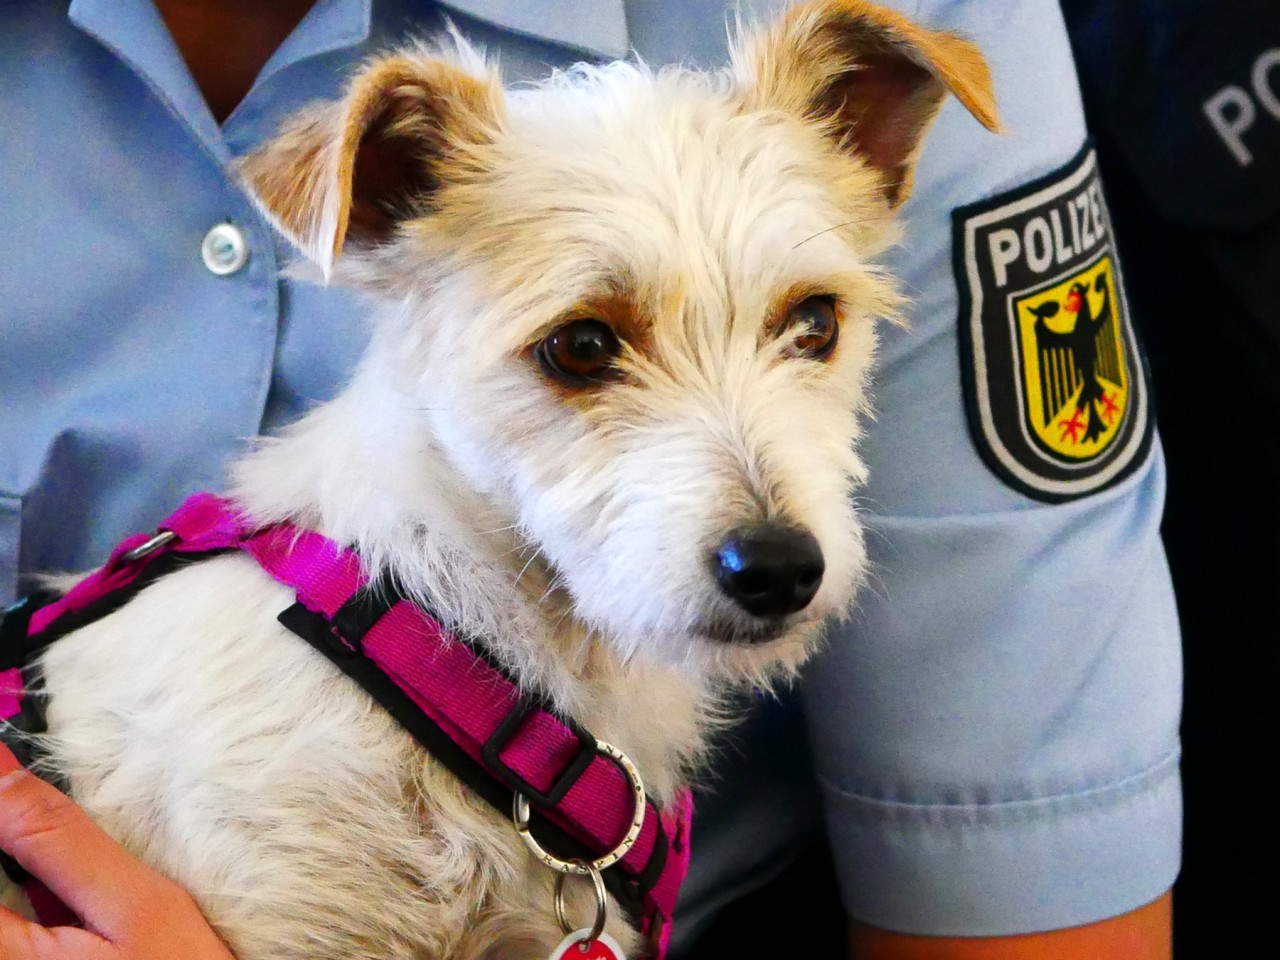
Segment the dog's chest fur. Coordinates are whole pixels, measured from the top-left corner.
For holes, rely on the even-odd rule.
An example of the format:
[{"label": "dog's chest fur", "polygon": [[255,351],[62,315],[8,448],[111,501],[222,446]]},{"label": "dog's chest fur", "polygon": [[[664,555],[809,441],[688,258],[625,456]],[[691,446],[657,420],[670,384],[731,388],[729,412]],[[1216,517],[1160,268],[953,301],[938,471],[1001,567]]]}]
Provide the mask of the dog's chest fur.
[{"label": "dog's chest fur", "polygon": [[[108,830],[191,891],[242,960],[258,958],[406,958],[538,955],[561,937],[551,913],[551,872],[530,862],[509,821],[471,794],[418,748],[401,729],[331,665],[275,621],[293,597],[244,556],[211,559],[154,584],[121,611],[56,643],[44,659],[57,755],[77,800]],[[593,681],[608,688],[608,709],[585,712],[590,730],[622,746],[650,771],[670,770],[672,717],[693,712],[666,684],[664,704],[626,705],[642,685],[620,676]],[[584,885],[570,884],[574,916],[590,917]],[[635,934],[615,915],[608,928],[623,944],[633,942]],[[655,734],[655,714],[668,718],[666,742]]]}]

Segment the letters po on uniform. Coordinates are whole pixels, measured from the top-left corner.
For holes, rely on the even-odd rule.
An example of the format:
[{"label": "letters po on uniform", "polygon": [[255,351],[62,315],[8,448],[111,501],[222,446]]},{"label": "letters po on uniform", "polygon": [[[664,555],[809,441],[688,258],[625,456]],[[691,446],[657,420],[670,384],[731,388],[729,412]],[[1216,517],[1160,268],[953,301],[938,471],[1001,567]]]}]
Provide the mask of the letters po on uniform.
[{"label": "letters po on uniform", "polygon": [[1273,83],[1274,69],[1280,66],[1280,47],[1267,49],[1255,59],[1249,74],[1253,95],[1241,86],[1228,83],[1205,101],[1202,109],[1217,134],[1240,166],[1247,166],[1253,162],[1253,155],[1244,141],[1244,135],[1254,124],[1258,115],[1255,99],[1275,121],[1280,121],[1280,95]]}]

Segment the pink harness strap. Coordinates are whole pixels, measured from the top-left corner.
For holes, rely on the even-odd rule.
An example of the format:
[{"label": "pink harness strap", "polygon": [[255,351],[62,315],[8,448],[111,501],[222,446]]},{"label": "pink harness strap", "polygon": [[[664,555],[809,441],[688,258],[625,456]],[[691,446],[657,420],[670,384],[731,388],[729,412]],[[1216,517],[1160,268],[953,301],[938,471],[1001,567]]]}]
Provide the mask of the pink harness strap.
[{"label": "pink harness strap", "polygon": [[[368,593],[371,586],[357,555],[320,535],[285,524],[256,530],[228,502],[210,494],[196,494],[159,527],[173,537],[134,536],[118,546],[106,565],[59,599],[37,610],[30,618],[29,635],[40,634],[65,615],[81,613],[101,599],[134,583],[160,557],[238,548],[248,553],[275,579],[295,589],[299,601],[344,648],[343,656],[366,658],[468,756],[502,784],[527,794],[545,818],[599,856],[613,849],[626,833],[633,815],[633,790],[620,768],[595,751],[594,738],[530,700],[508,676],[406,599],[395,600],[355,639],[344,636],[333,622],[354,599]],[[613,869],[629,875],[644,907],[641,930],[648,935],[659,959],[665,954],[677,892],[688,867],[691,796],[685,791],[662,812],[647,803],[643,826],[635,844]],[[21,673],[10,669],[0,673],[0,721],[15,716],[21,707]]]},{"label": "pink harness strap", "polygon": [[0,719],[8,719],[18,714],[21,709],[21,695],[23,687],[23,681],[20,669],[15,667],[0,672]]}]

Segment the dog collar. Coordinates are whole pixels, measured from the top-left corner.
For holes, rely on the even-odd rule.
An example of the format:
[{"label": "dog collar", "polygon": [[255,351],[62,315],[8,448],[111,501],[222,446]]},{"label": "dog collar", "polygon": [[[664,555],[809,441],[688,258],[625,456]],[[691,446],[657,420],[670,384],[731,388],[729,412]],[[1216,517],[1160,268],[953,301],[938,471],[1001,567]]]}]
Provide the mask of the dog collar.
[{"label": "dog collar", "polygon": [[[0,624],[0,722],[0,732],[38,733],[45,729],[40,679],[31,661],[53,641],[121,607],[141,589],[178,566],[214,555],[238,551],[250,554],[271,577],[296,590],[297,602],[279,614],[280,623],[317,649],[372,696],[418,742],[480,796],[504,813],[532,805],[537,831],[531,831],[526,812],[521,832],[548,865],[597,862],[604,881],[659,960],[666,954],[676,896],[688,867],[691,796],[684,790],[662,811],[643,798],[632,767],[611,748],[524,690],[477,645],[446,630],[435,616],[403,597],[390,582],[369,580],[356,553],[316,533],[285,524],[255,528],[225,499],[203,493],[192,496],[151,535],[139,534],[120,543],[106,564],[59,598],[33,596],[9,610]],[[25,887],[45,923],[67,919],[48,891],[24,877]],[[10,736],[10,745],[28,766],[33,758],[31,741]]]}]

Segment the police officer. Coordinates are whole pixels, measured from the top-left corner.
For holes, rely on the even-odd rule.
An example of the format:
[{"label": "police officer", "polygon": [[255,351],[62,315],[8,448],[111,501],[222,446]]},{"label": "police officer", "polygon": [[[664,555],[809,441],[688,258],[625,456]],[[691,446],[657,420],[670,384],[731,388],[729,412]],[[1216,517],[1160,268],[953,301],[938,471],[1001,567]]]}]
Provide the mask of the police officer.
[{"label": "police officer", "polygon": [[[1087,145],[1063,23],[1051,0],[988,4],[894,0],[911,17],[971,36],[989,57],[1008,135],[987,136],[954,103],[945,107],[926,145],[903,217],[907,242],[888,259],[912,298],[910,327],[884,331],[876,424],[863,448],[873,474],[865,493],[877,582],[810,671],[800,694],[758,706],[701,805],[677,945],[687,951],[723,902],[758,889],[825,833],[842,893],[838,950],[874,957],[986,957],[1016,948],[1061,957],[1167,956],[1168,897],[1179,859],[1178,636],[1158,530],[1164,467],[1094,155]],[[244,436],[275,430],[337,387],[362,343],[356,300],[281,275],[288,253],[229,174],[230,161],[263,140],[298,105],[335,93],[344,70],[407,29],[430,33],[452,15],[464,32],[500,55],[508,80],[541,75],[549,64],[624,56],[632,46],[651,63],[723,60],[724,0],[566,0],[539,4],[484,0],[293,0],[270,5],[241,0],[76,0],[67,11],[42,0],[16,0],[0,7],[0,202],[7,229],[0,232],[0,493],[0,590],[12,595],[31,571],[95,565],[124,534],[149,527],[195,488],[215,488]],[[78,871],[55,851],[33,865],[68,871],[95,930],[93,910],[128,911],[111,880],[123,867],[95,845],[103,860]],[[808,907],[775,897],[736,928],[755,956],[785,929],[778,951],[793,954]],[[17,920],[0,914],[0,946],[23,960],[32,955]],[[47,795],[15,774],[23,798]],[[0,833],[19,856],[30,840]]]}]

